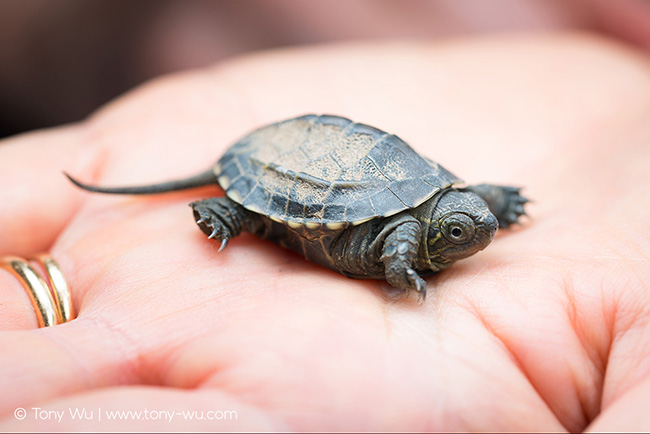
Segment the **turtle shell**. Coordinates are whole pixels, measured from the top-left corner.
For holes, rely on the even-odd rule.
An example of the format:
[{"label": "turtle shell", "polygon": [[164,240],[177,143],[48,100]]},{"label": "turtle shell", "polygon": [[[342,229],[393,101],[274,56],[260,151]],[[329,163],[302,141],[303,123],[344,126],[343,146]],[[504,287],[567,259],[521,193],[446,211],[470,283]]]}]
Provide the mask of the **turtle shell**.
[{"label": "turtle shell", "polygon": [[304,225],[308,228],[315,228],[323,224],[332,229],[336,229],[365,222],[376,217],[386,217],[420,205],[440,191],[462,181],[436,163],[422,157],[400,138],[364,124],[353,122],[347,118],[329,115],[306,115],[260,128],[244,137],[228,149],[213,169],[228,197],[248,209],[293,227]]}]

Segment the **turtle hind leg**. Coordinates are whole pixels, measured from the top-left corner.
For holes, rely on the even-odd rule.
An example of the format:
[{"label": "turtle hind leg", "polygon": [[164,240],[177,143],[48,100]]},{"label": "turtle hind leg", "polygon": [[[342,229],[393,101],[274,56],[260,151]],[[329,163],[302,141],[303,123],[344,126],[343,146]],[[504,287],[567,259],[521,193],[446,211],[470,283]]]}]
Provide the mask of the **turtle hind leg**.
[{"label": "turtle hind leg", "polygon": [[487,184],[481,184],[479,185],[469,186],[460,190],[475,193],[483,199],[487,204],[490,210],[498,220],[500,229],[507,228],[513,224],[518,223],[521,216],[526,214],[524,206],[529,200],[520,194],[520,187],[502,186]]},{"label": "turtle hind leg", "polygon": [[196,222],[201,230],[207,235],[209,239],[214,239],[221,242],[220,251],[224,249],[230,239],[240,234],[243,229],[254,234],[262,224],[260,217],[252,212],[247,210],[239,204],[226,197],[216,197],[194,202],[189,205],[193,211]]}]

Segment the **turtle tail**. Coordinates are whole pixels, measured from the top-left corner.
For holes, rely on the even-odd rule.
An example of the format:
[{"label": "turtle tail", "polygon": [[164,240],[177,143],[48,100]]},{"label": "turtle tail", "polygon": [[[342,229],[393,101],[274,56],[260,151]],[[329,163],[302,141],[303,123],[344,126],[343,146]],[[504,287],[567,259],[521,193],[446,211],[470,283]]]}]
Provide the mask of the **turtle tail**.
[{"label": "turtle tail", "polygon": [[85,184],[75,179],[64,171],[64,175],[74,184],[80,188],[92,192],[110,194],[137,195],[145,195],[163,193],[189,189],[212,184],[218,185],[217,177],[211,169],[196,175],[185,179],[144,186],[114,187],[103,187]]}]

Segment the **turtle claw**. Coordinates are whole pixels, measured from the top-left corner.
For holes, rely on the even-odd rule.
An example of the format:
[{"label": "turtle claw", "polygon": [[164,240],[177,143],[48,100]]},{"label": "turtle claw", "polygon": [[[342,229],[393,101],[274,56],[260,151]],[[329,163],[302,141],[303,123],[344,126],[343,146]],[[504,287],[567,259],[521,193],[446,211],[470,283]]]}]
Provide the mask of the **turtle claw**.
[{"label": "turtle claw", "polygon": [[220,248],[219,246],[218,252],[219,252],[223,251],[226,247],[228,243],[228,238],[224,238],[221,243]]},{"label": "turtle claw", "polygon": [[208,239],[212,239],[217,237],[217,235],[221,232],[219,228],[217,227],[216,226],[208,237]]}]

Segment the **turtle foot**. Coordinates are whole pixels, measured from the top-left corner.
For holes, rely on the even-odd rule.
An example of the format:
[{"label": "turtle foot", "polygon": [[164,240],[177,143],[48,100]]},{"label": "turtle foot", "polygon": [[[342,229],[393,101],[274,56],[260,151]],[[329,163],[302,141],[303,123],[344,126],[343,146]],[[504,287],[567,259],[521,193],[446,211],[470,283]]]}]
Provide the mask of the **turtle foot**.
[{"label": "turtle foot", "polygon": [[529,202],[528,199],[520,194],[521,188],[504,186],[505,187],[500,187],[503,198],[503,207],[499,210],[499,214],[495,214],[499,222],[499,228],[507,228],[513,224],[519,223],[519,217],[526,215],[525,204]]},{"label": "turtle foot", "polygon": [[221,242],[219,251],[222,251],[227,245],[229,240],[240,233],[241,229],[241,222],[236,215],[229,203],[227,198],[213,198],[191,203],[190,205],[193,211],[196,222],[200,229],[211,239]]}]

